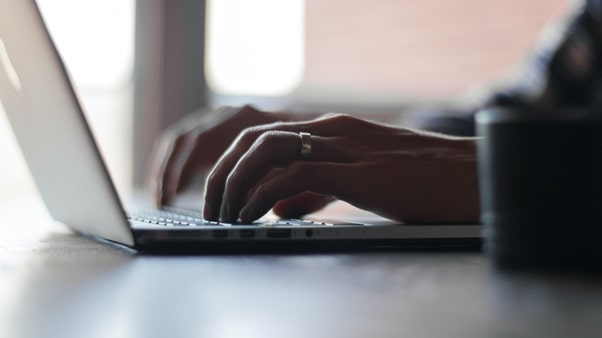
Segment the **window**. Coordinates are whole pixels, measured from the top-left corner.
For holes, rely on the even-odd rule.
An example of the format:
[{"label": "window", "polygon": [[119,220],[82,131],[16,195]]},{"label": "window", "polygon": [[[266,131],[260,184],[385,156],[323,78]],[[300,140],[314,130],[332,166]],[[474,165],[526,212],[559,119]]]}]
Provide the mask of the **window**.
[{"label": "window", "polygon": [[489,1],[467,0],[374,0],[370,1],[330,0],[279,1],[209,0],[208,5],[208,33],[206,66],[209,86],[216,94],[274,96],[286,94],[301,96],[301,101],[319,98],[323,101],[350,100],[363,96],[376,98],[374,105],[386,98],[402,102],[456,97],[474,87],[500,80],[532,46],[544,26],[566,10],[567,0],[493,0]]},{"label": "window", "polygon": [[303,75],[304,60],[303,56],[304,42],[304,0],[255,0],[251,1],[235,0],[214,0],[207,3],[207,43],[209,47],[207,51],[206,66],[207,82],[216,92],[234,95],[276,96],[287,95],[298,87]]}]

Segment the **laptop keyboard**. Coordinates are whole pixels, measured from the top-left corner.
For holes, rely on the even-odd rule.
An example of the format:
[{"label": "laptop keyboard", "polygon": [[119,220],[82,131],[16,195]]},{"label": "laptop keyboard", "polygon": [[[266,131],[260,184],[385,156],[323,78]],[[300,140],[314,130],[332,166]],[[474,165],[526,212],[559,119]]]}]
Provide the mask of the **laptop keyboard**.
[{"label": "laptop keyboard", "polygon": [[[147,209],[137,210],[127,215],[129,220],[141,222],[155,225],[170,226],[220,226],[245,225],[241,223],[224,223],[213,221],[205,220],[200,212],[184,209],[169,207],[163,207],[160,209]],[[272,226],[276,225],[285,226],[332,226],[333,224],[308,220],[296,219],[280,219],[267,222],[256,221],[246,225],[264,226]]]},{"label": "laptop keyboard", "polygon": [[159,209],[147,209],[137,210],[128,214],[128,219],[132,220],[156,225],[173,226],[197,226],[218,225],[223,224],[218,222],[205,220],[203,219],[201,214],[190,210],[179,209],[166,207]]}]

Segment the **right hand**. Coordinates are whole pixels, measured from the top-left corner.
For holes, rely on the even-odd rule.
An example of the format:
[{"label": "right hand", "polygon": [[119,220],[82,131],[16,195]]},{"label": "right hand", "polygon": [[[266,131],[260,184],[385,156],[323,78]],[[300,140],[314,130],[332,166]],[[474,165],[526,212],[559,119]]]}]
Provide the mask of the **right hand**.
[{"label": "right hand", "polygon": [[[476,172],[476,139],[453,137],[372,122],[345,115],[329,115],[315,120],[293,123],[274,123],[247,129],[236,140],[219,160],[209,175],[206,186],[204,218],[230,223],[240,219],[245,223],[252,222],[280,204],[302,198],[303,194],[313,193],[314,201],[325,202],[338,198],[358,207],[394,220],[416,223],[471,223],[478,219],[478,200]],[[299,132],[311,133],[311,157],[301,158],[300,151],[302,143]]]},{"label": "right hand", "polygon": [[222,154],[241,131],[249,127],[276,121],[279,116],[274,114],[265,113],[247,105],[242,107],[227,107],[221,108],[210,114],[201,117],[193,115],[184,119],[168,129],[162,136],[155,150],[153,171],[151,175],[151,188],[154,192],[155,202],[158,206],[168,204],[176,194],[188,186],[194,178],[206,174],[217,161]]}]

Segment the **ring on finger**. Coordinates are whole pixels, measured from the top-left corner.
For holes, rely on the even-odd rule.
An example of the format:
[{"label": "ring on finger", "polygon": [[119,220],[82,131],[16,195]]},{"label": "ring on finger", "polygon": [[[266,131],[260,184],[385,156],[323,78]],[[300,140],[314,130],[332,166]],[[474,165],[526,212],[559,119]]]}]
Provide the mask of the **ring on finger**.
[{"label": "ring on finger", "polygon": [[306,132],[299,132],[300,142],[301,140],[300,155],[300,159],[303,160],[309,160],[311,157],[312,153],[312,149],[311,134]]}]

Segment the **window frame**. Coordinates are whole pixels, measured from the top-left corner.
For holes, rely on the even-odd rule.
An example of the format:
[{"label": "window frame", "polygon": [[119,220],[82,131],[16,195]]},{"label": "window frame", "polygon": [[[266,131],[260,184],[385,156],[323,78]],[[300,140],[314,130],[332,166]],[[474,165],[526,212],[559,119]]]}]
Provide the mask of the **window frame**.
[{"label": "window frame", "polygon": [[205,0],[136,0],[134,75],[134,130],[133,143],[134,147],[133,180],[135,186],[142,185],[150,163],[154,145],[161,132],[171,124],[192,112],[208,105],[209,99],[204,67],[205,59],[205,14],[206,4]]}]

